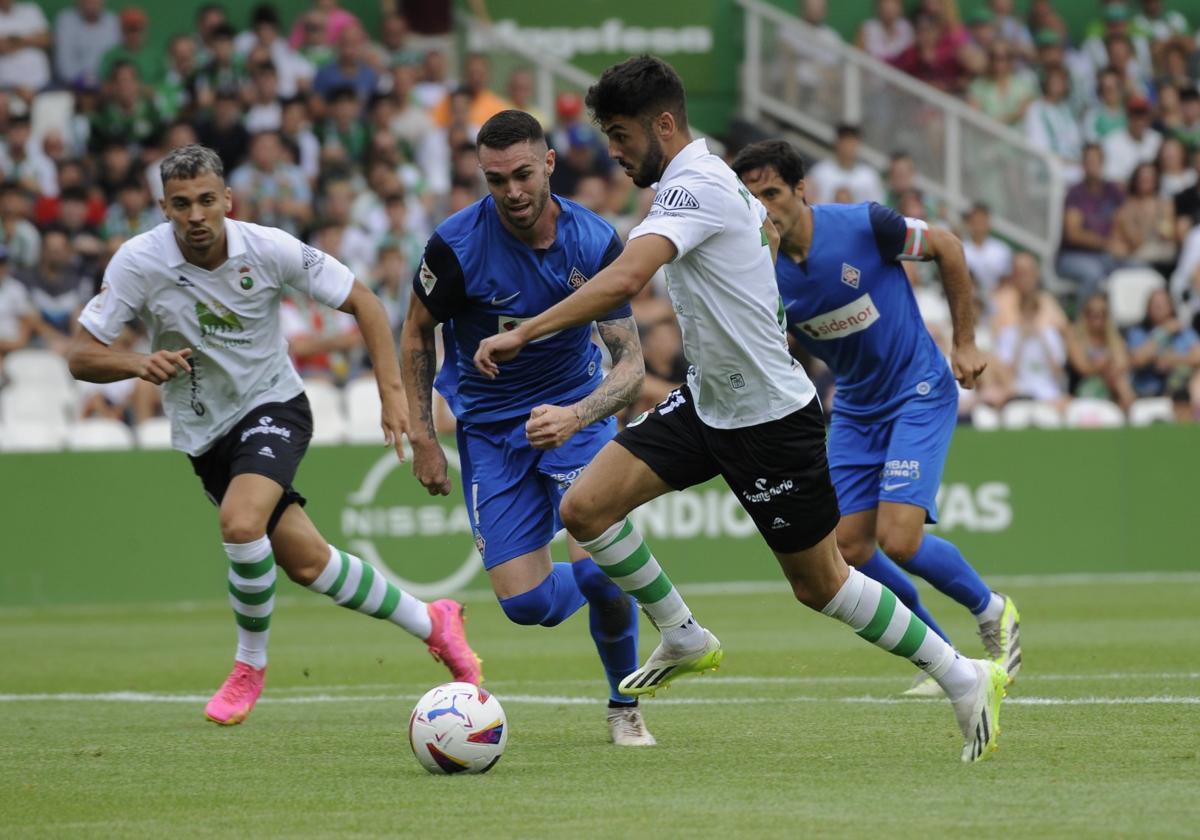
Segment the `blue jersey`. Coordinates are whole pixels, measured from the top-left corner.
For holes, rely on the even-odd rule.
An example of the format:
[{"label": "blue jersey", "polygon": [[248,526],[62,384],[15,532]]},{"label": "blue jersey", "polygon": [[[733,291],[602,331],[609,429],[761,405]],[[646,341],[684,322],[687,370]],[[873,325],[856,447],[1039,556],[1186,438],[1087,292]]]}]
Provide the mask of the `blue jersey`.
[{"label": "blue jersey", "polygon": [[912,397],[954,393],[954,381],[948,365],[924,324],[908,279],[898,260],[923,258],[924,223],[906,218],[874,202],[854,205],[813,205],[813,238],[806,261],[798,263],[781,251],[776,262],[777,279],[790,331],[804,347],[827,364],[837,380],[834,412],[861,419],[880,419],[892,416]]},{"label": "blue jersey", "polygon": [[[580,325],[539,339],[522,350],[515,359],[501,364],[501,376],[489,381],[474,367],[473,358],[481,339],[511,329],[564,299],[617,257],[623,248],[613,228],[600,217],[575,203],[553,195],[551,199],[560,206],[555,243],[548,249],[534,249],[517,239],[502,224],[493,200],[490,196],[447,218],[435,229],[413,282],[414,291],[436,319],[444,323],[445,358],[435,383],[458,419],[481,424],[526,415],[539,404],[570,405],[591,393],[602,378],[600,349],[591,341],[591,325]],[[598,320],[627,317],[632,314],[628,304]]]}]

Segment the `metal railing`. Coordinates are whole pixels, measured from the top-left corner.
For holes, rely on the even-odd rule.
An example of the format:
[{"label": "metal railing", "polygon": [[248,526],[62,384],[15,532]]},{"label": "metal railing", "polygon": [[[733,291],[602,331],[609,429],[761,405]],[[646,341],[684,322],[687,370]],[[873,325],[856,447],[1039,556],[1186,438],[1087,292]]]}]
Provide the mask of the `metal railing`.
[{"label": "metal railing", "polygon": [[745,50],[742,85],[742,115],[753,123],[765,116],[831,144],[837,123],[858,124],[862,135],[862,159],[882,170],[893,152],[902,150],[914,157],[918,188],[944,206],[954,221],[975,201],[985,201],[991,209],[994,230],[1042,258],[1043,267],[1051,267],[1059,245],[1065,186],[1055,157],[1031,145],[1022,134],[970,107],[963,101],[931,87],[853,47],[829,37],[795,17],[759,0],[735,0],[745,13]]}]

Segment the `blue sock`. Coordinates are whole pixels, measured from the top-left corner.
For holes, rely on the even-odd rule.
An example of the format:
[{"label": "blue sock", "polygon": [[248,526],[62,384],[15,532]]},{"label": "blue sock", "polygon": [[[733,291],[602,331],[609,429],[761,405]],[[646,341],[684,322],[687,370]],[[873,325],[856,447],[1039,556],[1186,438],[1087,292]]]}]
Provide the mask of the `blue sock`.
[{"label": "blue sock", "polygon": [[589,626],[610,687],[610,705],[636,705],[636,699],[622,694],[618,691],[619,682],[638,667],[638,638],[639,616],[634,600],[623,592],[589,557],[572,563],[576,583],[589,604]]},{"label": "blue sock", "polygon": [[554,563],[550,574],[539,585],[528,591],[508,598],[499,599],[500,606],[512,622],[523,625],[555,626],[571,616],[584,604],[585,600],[575,581],[570,563]]},{"label": "blue sock", "polygon": [[874,554],[867,563],[859,567],[859,571],[890,589],[903,604],[941,638],[952,645],[947,635],[937,624],[921,602],[916,587],[900,567],[877,548]]},{"label": "blue sock", "polygon": [[942,538],[926,533],[917,551],[909,561],[903,565],[906,570],[926,580],[939,591],[956,601],[977,615],[987,607],[991,598],[991,590],[954,544]]}]

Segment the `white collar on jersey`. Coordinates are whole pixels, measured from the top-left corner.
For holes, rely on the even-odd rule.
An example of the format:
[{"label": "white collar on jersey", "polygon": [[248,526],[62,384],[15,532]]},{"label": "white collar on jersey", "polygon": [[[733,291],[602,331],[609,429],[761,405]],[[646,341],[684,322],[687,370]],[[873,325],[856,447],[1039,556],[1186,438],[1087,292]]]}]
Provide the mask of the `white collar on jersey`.
[{"label": "white collar on jersey", "polygon": [[658,189],[659,183],[666,181],[677,171],[693,161],[709,153],[705,139],[699,138],[686,145],[668,164],[658,182],[651,185],[652,189]]},{"label": "white collar on jersey", "polygon": [[[243,255],[246,251],[245,239],[238,225],[228,218],[223,221],[227,242],[227,258],[231,259]],[[165,244],[166,260],[168,267],[174,269],[184,264],[186,260],[179,247],[174,234],[174,228],[168,223],[166,230],[168,240]]]}]

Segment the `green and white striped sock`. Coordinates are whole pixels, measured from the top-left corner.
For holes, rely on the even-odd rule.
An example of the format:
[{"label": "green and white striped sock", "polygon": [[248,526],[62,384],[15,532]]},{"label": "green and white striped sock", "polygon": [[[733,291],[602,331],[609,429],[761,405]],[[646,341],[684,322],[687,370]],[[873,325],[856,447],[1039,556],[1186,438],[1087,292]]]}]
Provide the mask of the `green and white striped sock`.
[{"label": "green and white striped sock", "polygon": [[428,639],[432,631],[432,623],[425,603],[400,589],[369,563],[330,545],[330,555],[326,566],[317,578],[307,587],[311,590],[329,596],[336,604],[376,618],[387,619],[422,640]]},{"label": "green and white striped sock", "polygon": [[859,636],[889,652],[907,658],[937,681],[952,701],[964,695],[976,685],[975,671],[967,660],[958,656],[954,649],[897,599],[890,589],[860,573],[857,569],[849,568],[849,576],[837,594],[823,609],[823,613],[847,623]]},{"label": "green and white striped sock", "polygon": [[686,650],[705,645],[703,629],[693,618],[690,610],[675,587],[662,569],[630,519],[626,519],[612,526],[595,539],[580,543],[581,548],[588,552],[599,567],[621,589],[634,597],[662,632],[664,641],[668,646]]},{"label": "green and white striped sock", "polygon": [[266,667],[269,626],[274,604],[276,569],[270,540],[265,536],[252,542],[240,544],[225,543],[224,547],[230,562],[229,579],[229,600],[235,615],[238,639],[236,659],[258,669]]}]

